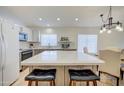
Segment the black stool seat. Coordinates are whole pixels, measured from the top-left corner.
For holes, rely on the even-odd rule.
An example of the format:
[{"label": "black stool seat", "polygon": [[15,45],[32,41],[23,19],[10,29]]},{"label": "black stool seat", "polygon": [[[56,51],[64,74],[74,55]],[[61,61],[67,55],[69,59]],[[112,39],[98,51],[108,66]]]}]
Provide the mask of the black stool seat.
[{"label": "black stool seat", "polygon": [[41,81],[39,80],[43,81],[46,81],[55,80],[56,70],[57,69],[50,69],[46,70],[38,69],[34,69],[30,74],[25,77],[25,80],[34,80],[34,81],[36,80]]},{"label": "black stool seat", "polygon": [[100,77],[93,73],[90,69],[78,70],[69,69],[70,80],[83,81],[87,81],[100,80]]}]

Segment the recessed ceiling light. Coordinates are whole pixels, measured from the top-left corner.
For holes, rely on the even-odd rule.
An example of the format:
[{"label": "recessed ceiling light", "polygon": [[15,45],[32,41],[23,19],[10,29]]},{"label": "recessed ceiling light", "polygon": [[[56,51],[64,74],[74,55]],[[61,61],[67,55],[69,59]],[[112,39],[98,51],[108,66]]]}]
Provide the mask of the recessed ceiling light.
[{"label": "recessed ceiling light", "polygon": [[39,18],[40,21],[42,21],[42,18]]},{"label": "recessed ceiling light", "polygon": [[47,24],[48,28],[50,25],[51,24]]},{"label": "recessed ceiling light", "polygon": [[75,17],[75,21],[78,21],[80,19],[76,18]]},{"label": "recessed ceiling light", "polygon": [[57,21],[60,21],[60,18],[57,18]]}]

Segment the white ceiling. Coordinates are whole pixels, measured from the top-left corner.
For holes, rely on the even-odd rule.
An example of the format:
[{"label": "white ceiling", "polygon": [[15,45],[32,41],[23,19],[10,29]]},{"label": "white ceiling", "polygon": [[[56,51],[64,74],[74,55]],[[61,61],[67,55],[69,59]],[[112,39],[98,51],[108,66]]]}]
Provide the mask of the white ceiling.
[{"label": "white ceiling", "polygon": [[[101,21],[100,14],[102,13],[106,14],[105,15],[106,18],[108,13],[109,7],[105,6],[16,6],[2,7],[1,5],[0,9],[4,9],[2,10],[7,11],[16,17],[20,20],[25,24],[30,27],[47,27],[47,24],[50,24],[51,27],[89,27],[100,26],[102,22]],[[119,6],[115,6],[111,8],[113,9],[112,12],[113,12],[112,15],[113,16],[115,21],[122,21],[120,22],[124,23],[124,7]],[[58,16],[61,20],[62,21],[57,21],[56,19]],[[75,19],[76,17],[80,19],[76,23]],[[38,20],[39,16],[40,17],[44,20],[40,21]]]}]

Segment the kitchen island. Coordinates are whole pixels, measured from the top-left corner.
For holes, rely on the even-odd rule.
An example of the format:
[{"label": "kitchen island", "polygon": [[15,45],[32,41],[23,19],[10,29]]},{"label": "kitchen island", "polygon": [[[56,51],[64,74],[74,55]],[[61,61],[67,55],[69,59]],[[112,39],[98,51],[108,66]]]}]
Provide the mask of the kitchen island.
[{"label": "kitchen island", "polygon": [[[28,66],[30,69],[31,70],[35,68],[40,68],[44,69],[55,68],[57,69],[56,78],[56,85],[67,85],[69,84],[69,80],[68,69],[71,68],[76,69],[80,69],[90,66],[100,65],[104,63],[104,61],[99,59],[98,57],[97,59],[97,57],[82,53],[83,52],[79,53],[76,51],[45,51],[41,53],[30,58],[23,61],[21,62],[22,66]],[[79,84],[80,86],[80,83]]]}]

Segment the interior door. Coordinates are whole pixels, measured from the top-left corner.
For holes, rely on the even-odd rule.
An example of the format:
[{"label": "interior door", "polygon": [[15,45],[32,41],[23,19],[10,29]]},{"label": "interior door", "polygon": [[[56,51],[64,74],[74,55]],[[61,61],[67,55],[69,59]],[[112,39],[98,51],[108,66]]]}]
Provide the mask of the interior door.
[{"label": "interior door", "polygon": [[4,64],[3,75],[3,85],[9,85],[13,83],[18,77],[19,73],[19,36],[18,32],[19,33],[17,29],[16,29],[14,25],[7,22],[4,22],[2,26],[3,28],[4,39],[5,47],[5,52],[6,50],[5,55],[6,55]]}]

